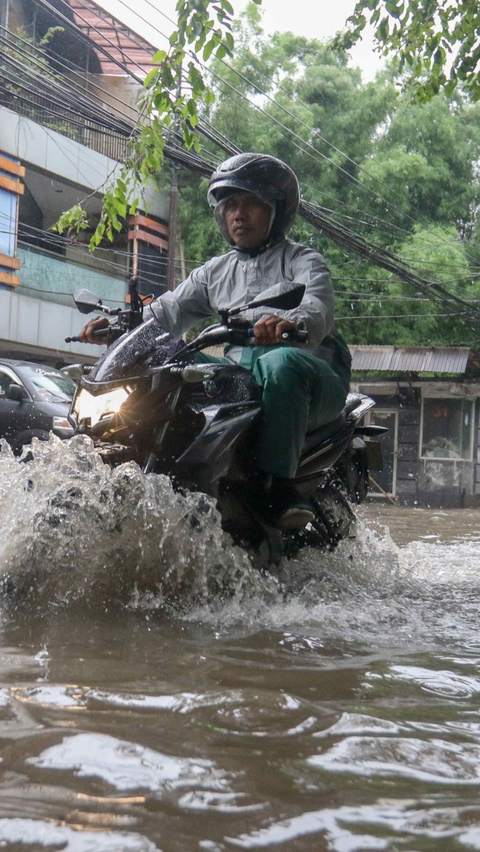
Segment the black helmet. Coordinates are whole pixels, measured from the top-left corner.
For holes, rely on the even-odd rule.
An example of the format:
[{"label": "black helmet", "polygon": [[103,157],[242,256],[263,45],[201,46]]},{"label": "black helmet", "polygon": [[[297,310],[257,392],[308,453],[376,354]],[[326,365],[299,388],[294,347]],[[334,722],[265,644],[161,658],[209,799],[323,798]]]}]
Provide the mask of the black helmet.
[{"label": "black helmet", "polygon": [[299,206],[300,194],[298,181],[294,173],[285,163],[273,156],[256,153],[243,153],[231,157],[218,166],[211,178],[207,196],[208,203],[215,208],[215,215],[224,236],[232,245],[223,217],[222,205],[217,209],[220,202],[238,191],[246,191],[255,195],[276,210],[269,234],[269,241],[277,241],[285,235],[293,222]]}]

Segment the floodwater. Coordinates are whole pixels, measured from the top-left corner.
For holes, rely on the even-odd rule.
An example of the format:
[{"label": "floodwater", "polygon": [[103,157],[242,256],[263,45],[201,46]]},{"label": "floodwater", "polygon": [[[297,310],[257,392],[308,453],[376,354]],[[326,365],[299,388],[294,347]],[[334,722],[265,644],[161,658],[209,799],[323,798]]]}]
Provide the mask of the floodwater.
[{"label": "floodwater", "polygon": [[307,550],[285,570],[280,581],[260,576],[222,534],[214,508],[205,500],[173,494],[167,479],[143,476],[131,464],[112,472],[100,463],[88,443],[77,439],[72,448],[57,441],[35,446],[33,461],[20,463],[2,446],[0,461],[0,849],[85,852],[225,852],[264,849],[294,852],[362,852],[367,849],[400,852],[457,852],[480,849],[480,536],[478,511],[430,511],[369,504],[362,509],[356,536],[330,555]]}]

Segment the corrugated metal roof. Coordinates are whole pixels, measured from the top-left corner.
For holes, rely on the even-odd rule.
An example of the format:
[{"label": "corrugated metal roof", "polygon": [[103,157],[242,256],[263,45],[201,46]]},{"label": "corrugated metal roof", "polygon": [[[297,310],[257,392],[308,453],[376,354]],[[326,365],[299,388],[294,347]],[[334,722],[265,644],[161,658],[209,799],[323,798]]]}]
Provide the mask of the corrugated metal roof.
[{"label": "corrugated metal roof", "polygon": [[352,369],[356,371],[370,371],[448,373],[465,373],[470,353],[470,349],[466,347],[404,347],[382,346],[365,346],[359,345],[350,347],[352,358]]},{"label": "corrugated metal roof", "polygon": [[[152,66],[152,59],[155,49],[144,39],[104,9],[91,0],[67,0],[72,11],[75,24],[98,46],[106,50],[112,57],[138,76],[148,73]],[[98,56],[102,73],[108,75],[125,75],[125,71],[99,51]]]}]

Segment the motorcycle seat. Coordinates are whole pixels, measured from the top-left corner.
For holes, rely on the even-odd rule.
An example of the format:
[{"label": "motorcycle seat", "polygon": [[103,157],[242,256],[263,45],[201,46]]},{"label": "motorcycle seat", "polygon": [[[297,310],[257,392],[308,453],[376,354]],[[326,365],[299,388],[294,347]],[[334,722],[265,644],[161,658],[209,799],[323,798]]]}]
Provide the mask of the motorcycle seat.
[{"label": "motorcycle seat", "polygon": [[341,429],[345,425],[348,415],[360,405],[363,397],[357,394],[349,394],[344,408],[340,415],[334,420],[306,434],[304,444],[302,450],[302,455],[319,444],[326,440]]}]

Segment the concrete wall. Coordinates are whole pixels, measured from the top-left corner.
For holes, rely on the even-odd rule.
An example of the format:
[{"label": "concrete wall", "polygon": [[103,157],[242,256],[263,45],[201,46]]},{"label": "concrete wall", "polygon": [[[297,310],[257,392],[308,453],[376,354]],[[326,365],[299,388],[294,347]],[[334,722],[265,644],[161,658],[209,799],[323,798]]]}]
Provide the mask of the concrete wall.
[{"label": "concrete wall", "polygon": [[[56,132],[20,115],[4,107],[0,107],[0,150],[19,159],[23,165],[29,165],[90,191],[100,189],[109,180],[117,165],[116,161]],[[148,189],[145,194],[149,213],[168,222],[169,200],[168,195]]]},{"label": "concrete wall", "polygon": [[65,344],[64,337],[76,335],[84,324],[85,318],[74,308],[23,295],[9,288],[0,289],[0,354],[19,352],[32,356],[32,360],[64,361],[68,363],[79,361],[90,363],[97,359],[104,351],[104,347],[79,344]]}]

